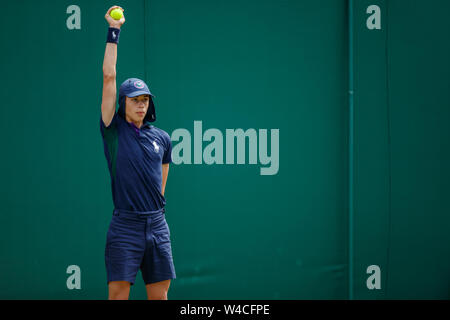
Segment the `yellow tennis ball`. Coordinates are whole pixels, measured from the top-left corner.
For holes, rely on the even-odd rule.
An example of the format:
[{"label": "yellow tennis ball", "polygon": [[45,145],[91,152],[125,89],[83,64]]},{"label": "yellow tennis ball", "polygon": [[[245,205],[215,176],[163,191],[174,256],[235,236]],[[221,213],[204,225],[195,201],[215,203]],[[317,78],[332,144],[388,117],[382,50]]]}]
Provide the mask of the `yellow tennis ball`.
[{"label": "yellow tennis ball", "polygon": [[122,10],[121,10],[117,8],[115,9],[114,9],[110,12],[110,16],[114,19],[116,20],[120,20],[123,16],[123,14]]}]

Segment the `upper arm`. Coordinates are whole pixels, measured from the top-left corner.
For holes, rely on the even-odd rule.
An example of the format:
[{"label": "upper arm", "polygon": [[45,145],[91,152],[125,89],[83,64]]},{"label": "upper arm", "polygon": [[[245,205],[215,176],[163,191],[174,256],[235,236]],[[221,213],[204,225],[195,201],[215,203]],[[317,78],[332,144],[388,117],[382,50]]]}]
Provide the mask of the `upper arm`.
[{"label": "upper arm", "polygon": [[116,76],[107,76],[103,75],[103,84],[102,99],[101,110],[103,123],[107,127],[109,126],[113,118],[115,112],[116,98]]}]

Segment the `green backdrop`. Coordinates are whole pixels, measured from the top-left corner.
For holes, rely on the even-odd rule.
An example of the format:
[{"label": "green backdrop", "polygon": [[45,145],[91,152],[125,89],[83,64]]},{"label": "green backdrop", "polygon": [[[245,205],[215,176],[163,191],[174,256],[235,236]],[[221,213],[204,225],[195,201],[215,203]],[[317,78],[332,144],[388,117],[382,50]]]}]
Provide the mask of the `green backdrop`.
[{"label": "green backdrop", "polygon": [[[450,174],[450,95],[449,29],[446,14],[450,9],[449,1],[389,0],[341,0],[187,1],[136,0],[117,3],[125,9],[126,22],[122,29],[118,50],[117,83],[134,76],[145,80],[156,97],[157,126],[171,134],[178,129],[186,129],[192,137],[191,163],[171,163],[166,189],[166,218],[171,229],[172,247],[177,277],[171,284],[168,299],[448,299],[450,294],[450,206],[448,201]],[[5,3],[0,26],[2,39],[1,120],[2,165],[0,233],[0,299],[107,299],[104,253],[106,233],[113,209],[110,180],[99,128],[102,82],[102,71],[107,25],[103,14],[116,2],[77,0],[80,11],[80,29],[69,29],[73,12],[66,9],[75,3],[64,1],[26,1]],[[195,121],[201,121],[203,131],[214,128],[223,134],[223,164],[195,164]],[[245,160],[240,165],[235,147],[234,164],[226,164],[226,129],[256,130],[258,163],[251,163],[249,152],[251,144],[247,139]],[[276,174],[262,175],[263,129],[267,129],[268,154],[275,158],[277,141],[279,165]],[[73,264],[81,269],[81,289],[68,289],[66,269]],[[380,9],[380,29],[367,28],[367,8],[375,4]],[[381,289],[368,289],[368,266],[380,266]],[[145,288],[139,272],[130,299],[146,299]],[[349,98],[349,81],[354,78],[353,96]],[[278,128],[279,141],[269,134]],[[349,103],[353,101],[354,113],[349,113]],[[180,142],[172,136],[174,148]],[[354,20],[349,16],[350,2]]]}]

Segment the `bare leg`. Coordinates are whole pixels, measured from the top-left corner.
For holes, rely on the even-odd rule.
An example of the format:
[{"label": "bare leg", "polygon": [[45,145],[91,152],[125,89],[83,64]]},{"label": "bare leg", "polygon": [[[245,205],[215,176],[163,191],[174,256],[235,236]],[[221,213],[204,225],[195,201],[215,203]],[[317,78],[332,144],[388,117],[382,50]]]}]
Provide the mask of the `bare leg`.
[{"label": "bare leg", "polygon": [[130,288],[130,282],[126,281],[110,281],[108,285],[109,293],[108,300],[128,300],[129,296]]},{"label": "bare leg", "polygon": [[170,280],[166,280],[146,285],[147,294],[148,300],[168,300],[167,295],[171,280],[169,279]]}]

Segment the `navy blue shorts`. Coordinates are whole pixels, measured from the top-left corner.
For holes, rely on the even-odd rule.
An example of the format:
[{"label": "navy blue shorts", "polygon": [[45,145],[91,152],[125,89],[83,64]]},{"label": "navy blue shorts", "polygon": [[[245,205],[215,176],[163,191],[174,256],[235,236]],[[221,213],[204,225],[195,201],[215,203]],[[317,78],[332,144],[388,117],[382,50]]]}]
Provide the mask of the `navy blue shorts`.
[{"label": "navy blue shorts", "polygon": [[138,271],[141,270],[143,279],[146,284],[177,278],[173,262],[169,228],[165,218],[164,209],[152,212],[138,212],[114,209],[107,235],[105,254],[105,260],[107,275],[107,282],[114,281],[129,281],[133,286]]}]

